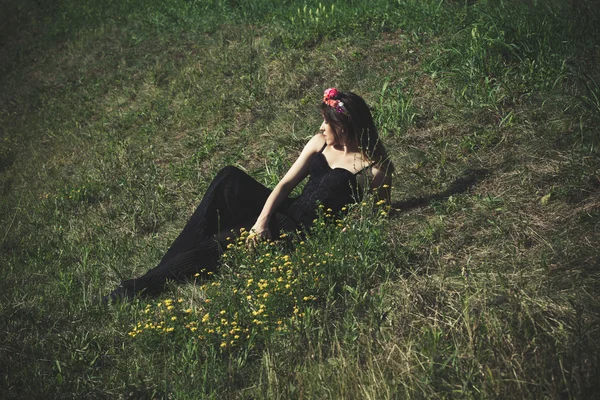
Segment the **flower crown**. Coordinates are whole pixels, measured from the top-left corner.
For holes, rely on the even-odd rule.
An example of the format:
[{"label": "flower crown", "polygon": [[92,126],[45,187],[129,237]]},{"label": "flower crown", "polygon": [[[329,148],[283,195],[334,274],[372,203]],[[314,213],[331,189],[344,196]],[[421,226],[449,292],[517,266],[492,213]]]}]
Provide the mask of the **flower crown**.
[{"label": "flower crown", "polygon": [[329,88],[324,91],[323,103],[335,109],[336,112],[346,115],[349,115],[345,107],[344,108],[344,103],[334,98],[338,95],[338,90],[335,88]]}]

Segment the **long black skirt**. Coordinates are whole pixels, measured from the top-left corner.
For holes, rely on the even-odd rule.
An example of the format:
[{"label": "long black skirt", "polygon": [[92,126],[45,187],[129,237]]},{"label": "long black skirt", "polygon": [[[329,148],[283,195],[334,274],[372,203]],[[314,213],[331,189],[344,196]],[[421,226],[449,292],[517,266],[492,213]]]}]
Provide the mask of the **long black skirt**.
[{"label": "long black skirt", "polygon": [[[137,293],[153,295],[162,291],[167,280],[184,281],[197,273],[206,274],[217,270],[221,256],[227,245],[227,237],[232,237],[232,230],[239,232],[240,228],[251,229],[261,212],[271,190],[264,186],[236,167],[230,166],[224,168],[216,175],[196,210],[157,266],[138,278],[122,281],[119,290],[130,297]],[[284,213],[292,199],[287,199],[271,219],[270,229],[273,236],[278,237],[281,232],[294,232],[298,227],[296,221]]]}]

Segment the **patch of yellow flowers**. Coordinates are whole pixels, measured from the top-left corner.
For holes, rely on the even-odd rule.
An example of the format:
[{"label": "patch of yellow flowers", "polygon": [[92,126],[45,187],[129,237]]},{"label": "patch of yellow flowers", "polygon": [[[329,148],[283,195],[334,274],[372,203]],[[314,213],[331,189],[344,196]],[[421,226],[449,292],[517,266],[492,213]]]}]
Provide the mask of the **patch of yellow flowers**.
[{"label": "patch of yellow flowers", "polygon": [[[222,275],[218,280],[211,280],[211,272],[203,270],[195,276],[202,277],[199,288],[202,292],[202,300],[167,299],[147,304],[141,313],[139,320],[127,334],[133,338],[167,335],[175,340],[190,339],[195,342],[209,343],[222,350],[251,343],[257,338],[288,332],[304,318],[307,310],[319,301],[319,295],[327,292],[327,267],[333,263],[351,262],[357,258],[349,255],[347,249],[339,247],[310,246],[300,239],[291,253],[272,241],[265,241],[250,249],[245,245],[250,233],[242,228],[239,233],[228,239],[227,253],[223,254]],[[346,227],[343,219],[334,219],[330,209],[322,210],[324,217],[339,227]],[[376,203],[377,208],[386,204],[383,200]],[[290,233],[282,233],[281,239],[287,237]],[[387,213],[380,207],[381,216]]]}]

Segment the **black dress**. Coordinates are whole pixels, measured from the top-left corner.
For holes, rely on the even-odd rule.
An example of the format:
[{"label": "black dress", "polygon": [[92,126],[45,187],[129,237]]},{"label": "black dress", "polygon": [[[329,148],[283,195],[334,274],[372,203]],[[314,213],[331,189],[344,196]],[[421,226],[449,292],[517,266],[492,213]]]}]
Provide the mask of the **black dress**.
[{"label": "black dress", "polygon": [[[226,238],[232,236],[231,231],[243,228],[250,229],[256,221],[271,191],[267,188],[236,167],[228,166],[219,171],[211,183],[199,206],[157,266],[138,278],[123,281],[115,291],[103,299],[109,301],[131,296],[142,291],[146,294],[156,294],[162,290],[167,279],[182,281],[202,271],[203,274],[216,270],[222,253],[226,247]],[[331,209],[333,213],[338,213],[342,207],[360,198],[356,176],[357,175],[343,168],[330,168],[323,153],[324,147],[309,159],[309,179],[298,198],[287,198],[271,218],[270,229],[273,237],[279,237],[280,233],[306,229],[310,226],[316,217],[318,204]]]}]

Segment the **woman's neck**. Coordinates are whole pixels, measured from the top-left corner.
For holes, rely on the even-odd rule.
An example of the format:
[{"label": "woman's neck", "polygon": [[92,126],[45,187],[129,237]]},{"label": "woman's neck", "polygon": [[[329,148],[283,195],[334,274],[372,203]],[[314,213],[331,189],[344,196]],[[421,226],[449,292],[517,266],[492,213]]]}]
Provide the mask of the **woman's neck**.
[{"label": "woman's neck", "polygon": [[344,155],[346,155],[354,153],[360,153],[359,147],[354,145],[340,144],[332,144],[331,147],[336,151],[343,152]]}]

